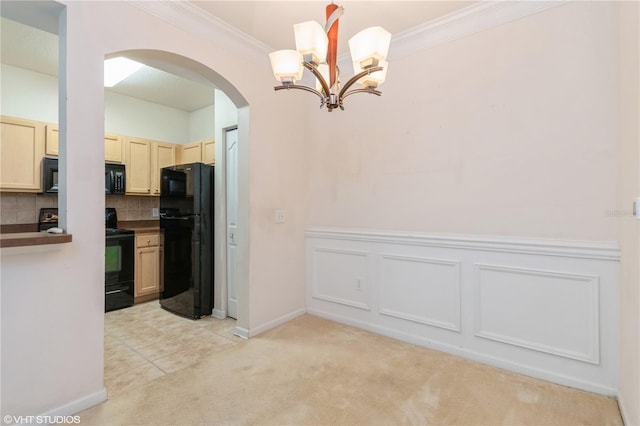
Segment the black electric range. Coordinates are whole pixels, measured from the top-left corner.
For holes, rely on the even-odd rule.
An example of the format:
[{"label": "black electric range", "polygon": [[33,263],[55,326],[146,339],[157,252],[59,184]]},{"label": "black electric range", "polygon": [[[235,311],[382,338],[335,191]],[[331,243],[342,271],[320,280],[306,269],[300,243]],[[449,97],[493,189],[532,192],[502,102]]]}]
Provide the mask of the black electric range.
[{"label": "black electric range", "polygon": [[105,312],[107,312],[132,306],[134,301],[134,230],[122,229],[117,227],[117,214],[115,208],[105,208]]}]

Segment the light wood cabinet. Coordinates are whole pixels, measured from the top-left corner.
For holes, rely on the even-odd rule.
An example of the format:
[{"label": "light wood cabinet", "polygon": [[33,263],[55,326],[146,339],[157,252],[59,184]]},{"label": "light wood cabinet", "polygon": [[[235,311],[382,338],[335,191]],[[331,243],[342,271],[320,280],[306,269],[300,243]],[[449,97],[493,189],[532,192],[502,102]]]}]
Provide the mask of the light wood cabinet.
[{"label": "light wood cabinet", "polygon": [[57,125],[47,124],[46,126],[45,149],[45,155],[50,156],[59,156],[59,130]]},{"label": "light wood cabinet", "polygon": [[136,251],[135,268],[134,291],[135,298],[156,294],[161,290],[161,277],[163,274],[161,269],[162,263],[161,257],[160,232],[153,232],[151,233],[136,234]]},{"label": "light wood cabinet", "polygon": [[151,165],[151,141],[145,139],[139,138],[128,137],[125,143],[125,164],[127,176],[126,177],[126,194],[140,194],[149,195],[151,192],[151,175],[150,171]]},{"label": "light wood cabinet", "polygon": [[162,142],[153,142],[152,145],[151,177],[151,194],[158,196],[160,195],[160,170],[164,167],[172,166],[176,164],[176,145],[174,144]]},{"label": "light wood cabinet", "polygon": [[124,146],[124,139],[122,136],[114,134],[105,134],[104,140],[105,154],[105,161],[119,163],[125,163]]},{"label": "light wood cabinet", "polygon": [[214,138],[209,138],[202,141],[202,155],[203,157],[202,162],[206,164],[215,165],[215,143]]},{"label": "light wood cabinet", "polygon": [[41,188],[41,163],[45,149],[45,124],[40,122],[4,116],[0,116],[0,190],[4,191],[39,192]]},{"label": "light wood cabinet", "polygon": [[[105,161],[115,163],[124,163],[124,144],[123,137],[116,134],[105,134],[104,140],[105,156]],[[50,156],[59,156],[59,129],[58,125],[52,124],[47,124],[46,127],[45,150],[45,155]]]},{"label": "light wood cabinet", "polygon": [[178,147],[178,152],[179,154],[177,159],[179,164],[186,164],[198,162],[202,162],[202,146],[201,142],[196,142],[188,144],[182,145]]}]

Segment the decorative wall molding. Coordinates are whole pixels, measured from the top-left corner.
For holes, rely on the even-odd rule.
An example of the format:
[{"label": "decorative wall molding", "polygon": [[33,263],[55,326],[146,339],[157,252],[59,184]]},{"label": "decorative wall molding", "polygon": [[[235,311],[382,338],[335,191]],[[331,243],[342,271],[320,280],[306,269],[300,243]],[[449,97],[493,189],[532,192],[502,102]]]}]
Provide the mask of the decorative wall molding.
[{"label": "decorative wall molding", "polygon": [[[369,298],[367,263],[368,253],[354,250],[344,250],[319,248],[313,251],[311,262],[311,267],[313,272],[312,291],[312,297],[318,299],[354,307],[365,310],[371,310]],[[360,263],[354,266],[354,270],[345,271],[343,266],[334,264],[340,258],[345,259],[349,257],[360,258]],[[336,273],[342,275],[336,281]],[[351,281],[346,284],[346,280]]]},{"label": "decorative wall molding", "polygon": [[[482,236],[440,235],[406,232],[314,228],[306,231],[306,259],[307,312],[402,340],[473,359],[505,369],[593,392],[616,395],[618,383],[618,319],[619,251],[615,243],[525,239]],[[366,310],[352,303],[354,282],[358,276],[365,276],[369,297]],[[317,282],[322,283],[318,293]]]},{"label": "decorative wall molding", "polygon": [[[539,12],[568,2],[566,1],[480,1],[467,7],[393,35],[390,48],[390,60],[401,58],[422,50],[426,49],[468,36]],[[226,49],[240,54],[255,62],[268,64],[268,53],[275,50],[260,41],[196,6],[190,1],[145,1],[135,0],[128,3],[181,29],[209,40]],[[348,52],[341,55],[338,59],[340,64],[346,64],[348,70],[351,66]]]},{"label": "decorative wall molding", "polygon": [[620,262],[620,250],[615,242],[571,241],[501,237],[455,235],[453,234],[432,234],[413,232],[398,232],[363,230],[340,228],[327,228],[323,229],[311,228],[304,233],[308,237],[328,237],[332,239],[378,243],[396,243],[408,245],[477,250],[568,257],[572,258],[604,260]]},{"label": "decorative wall molding", "polygon": [[[461,284],[460,275],[460,261],[388,255],[382,254],[379,261],[379,312],[382,314],[458,332],[461,326],[460,321],[461,310],[460,291]],[[411,283],[417,278],[423,278],[418,285],[422,287],[430,285],[434,287],[429,300],[417,300],[409,297],[404,300],[405,307],[401,307],[402,301],[398,301],[394,294],[401,285],[403,290],[409,290]],[[389,272],[390,265],[395,262],[409,262],[416,265],[429,266],[438,266],[448,268],[450,276],[448,283],[445,277],[439,276],[432,271],[425,270],[419,271],[412,270],[406,272],[413,273],[414,277],[408,276],[400,272],[401,266]],[[396,306],[390,306],[394,301]],[[438,311],[432,314],[428,311]],[[407,302],[412,306],[406,306]]]},{"label": "decorative wall molding", "polygon": [[393,35],[389,52],[390,61],[452,41],[540,12],[553,7],[567,3],[567,1],[481,1],[439,18],[430,21],[405,31]]},{"label": "decorative wall molding", "polygon": [[[475,336],[525,348],[599,365],[599,311],[598,300],[599,284],[598,277],[551,271],[540,269],[526,269],[491,265],[475,264],[476,278],[475,305],[476,309]],[[526,334],[525,328],[536,328],[545,330],[545,335],[536,338],[526,337],[519,337],[497,330],[492,331],[484,321],[485,310],[487,315],[500,316],[503,323],[508,327],[516,321],[519,325],[519,333]],[[504,286],[498,296],[501,300],[484,300],[486,287],[493,284],[488,277],[488,272],[511,278],[510,284],[515,294],[505,298]],[[544,343],[541,338],[549,338],[557,330],[564,327],[569,319],[574,321],[572,337],[574,344],[580,344],[584,350],[567,348],[567,336],[558,336],[555,343]],[[569,303],[565,300],[559,300],[551,285],[541,285],[545,279],[557,287],[567,284],[580,283],[579,288],[565,289],[562,294],[583,303]],[[542,309],[535,312],[527,312],[526,305],[535,303],[532,296],[539,298],[538,304]],[[500,310],[499,302],[505,299],[509,300],[510,305],[507,310]],[[493,301],[491,307],[484,305]]]},{"label": "decorative wall molding", "polygon": [[178,28],[208,40],[225,49],[241,55],[254,62],[268,64],[268,53],[274,50],[260,41],[196,6],[190,1],[138,1],[128,1],[128,3],[148,13],[157,17]]}]

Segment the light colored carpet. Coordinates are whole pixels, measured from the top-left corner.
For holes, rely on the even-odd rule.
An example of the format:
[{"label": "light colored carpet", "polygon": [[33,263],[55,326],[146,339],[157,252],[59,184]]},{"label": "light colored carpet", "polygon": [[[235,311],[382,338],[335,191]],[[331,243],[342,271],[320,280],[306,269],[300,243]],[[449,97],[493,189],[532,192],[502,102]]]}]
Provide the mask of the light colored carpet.
[{"label": "light colored carpet", "polygon": [[405,343],[309,315],[305,315],[266,333],[212,355],[194,365],[157,379],[141,387],[120,393],[115,398],[79,414],[83,425],[149,424],[304,425],[622,425],[622,421],[615,400],[511,373],[446,354]]}]

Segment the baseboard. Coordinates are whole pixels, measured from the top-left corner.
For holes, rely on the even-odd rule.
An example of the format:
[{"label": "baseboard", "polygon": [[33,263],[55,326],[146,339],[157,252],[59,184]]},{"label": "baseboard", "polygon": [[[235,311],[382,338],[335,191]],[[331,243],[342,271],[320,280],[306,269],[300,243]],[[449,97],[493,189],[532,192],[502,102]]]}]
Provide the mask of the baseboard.
[{"label": "baseboard", "polygon": [[617,395],[617,389],[612,388],[562,375],[552,372],[523,365],[515,362],[456,346],[430,340],[420,336],[362,321],[314,308],[307,308],[307,313],[313,315],[382,335],[395,339],[427,348],[447,353],[501,369],[536,378],[562,385],[613,397]]},{"label": "baseboard", "polygon": [[214,318],[221,319],[225,319],[227,316],[225,311],[220,309],[213,309],[212,314],[211,314]]},{"label": "baseboard", "polygon": [[84,397],[77,399],[59,407],[53,409],[41,414],[42,417],[69,416],[75,415],[87,409],[104,402],[107,400],[107,393],[106,388],[103,387],[102,389],[92,394],[87,395]]},{"label": "baseboard", "polygon": [[244,339],[248,339],[249,337],[249,330],[245,328],[237,326],[236,326],[233,333],[234,335]]},{"label": "baseboard", "polygon": [[297,310],[273,320],[256,327],[249,330],[249,337],[254,337],[260,334],[276,327],[292,320],[298,317],[303,315],[307,312],[307,308],[302,308]]},{"label": "baseboard", "polygon": [[[629,413],[624,402],[624,401],[623,397],[622,399],[619,393],[617,395],[617,401],[619,409],[623,422],[624,425],[632,426],[636,425],[640,425],[640,423],[639,423],[633,420],[635,419],[630,418]],[[640,422],[640,419],[636,419],[639,420]]]}]

